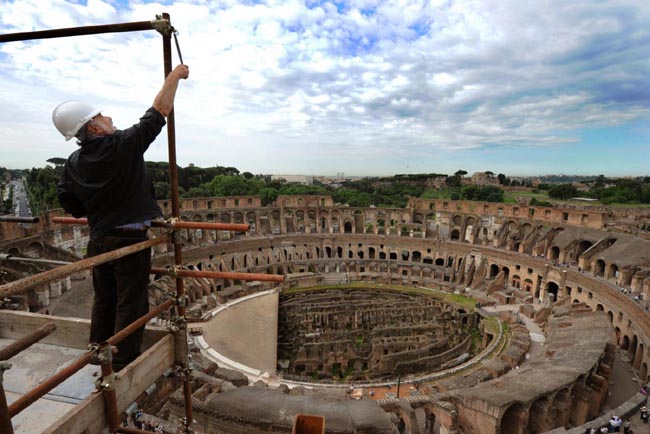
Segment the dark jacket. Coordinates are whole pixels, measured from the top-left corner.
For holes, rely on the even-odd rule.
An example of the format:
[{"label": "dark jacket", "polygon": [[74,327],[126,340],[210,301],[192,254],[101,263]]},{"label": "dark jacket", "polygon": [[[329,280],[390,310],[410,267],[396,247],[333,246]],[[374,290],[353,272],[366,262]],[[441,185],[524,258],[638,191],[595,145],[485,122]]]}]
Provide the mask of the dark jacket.
[{"label": "dark jacket", "polygon": [[137,124],[108,136],[90,138],[81,144],[80,149],[71,154],[66,163],[58,187],[58,199],[64,210],[77,218],[87,216],[91,230],[90,237],[96,238],[104,234],[109,230],[128,223],[135,223],[162,216],[162,212],[156,202],[152,183],[145,166],[144,153],[160,132],[165,123],[164,117],[153,108],[149,108]]}]

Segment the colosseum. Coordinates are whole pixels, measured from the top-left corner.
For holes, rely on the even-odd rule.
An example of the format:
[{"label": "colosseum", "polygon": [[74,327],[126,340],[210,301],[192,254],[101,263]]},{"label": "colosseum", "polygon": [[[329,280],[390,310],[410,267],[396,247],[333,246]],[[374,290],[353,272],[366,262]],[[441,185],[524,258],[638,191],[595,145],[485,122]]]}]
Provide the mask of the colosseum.
[{"label": "colosseum", "polygon": [[[601,426],[614,414],[624,417],[634,413],[645,403],[645,395],[636,392],[649,381],[650,341],[650,236],[638,229],[649,216],[641,209],[550,208],[511,204],[414,199],[404,209],[360,208],[336,205],[329,196],[280,196],[272,206],[263,207],[257,197],[198,198],[181,200],[181,220],[199,222],[248,223],[249,232],[182,229],[186,269],[285,275],[284,283],[224,279],[186,278],[191,333],[193,405],[196,432],[229,433],[290,433],[296,415],[323,416],[327,433],[478,434],[581,433],[587,428]],[[88,271],[83,271],[4,298],[0,325],[0,337],[8,342],[53,317],[57,322],[57,332],[42,342],[82,350],[86,344],[90,299]],[[131,415],[134,401],[169,433],[184,414],[176,373],[161,368],[172,364],[174,343],[166,335],[174,319],[164,315],[147,327],[147,350],[132,369],[118,376],[118,408],[125,415]],[[86,226],[53,223],[61,213],[55,209],[31,226],[0,222],[1,285],[83,257],[88,234]],[[43,432],[94,432],[95,421],[77,417],[80,406],[103,405],[87,394],[49,420],[43,417]],[[173,278],[159,274],[152,279],[149,304],[156,306],[171,295]],[[154,268],[173,269],[172,245],[155,246]],[[625,371],[634,386],[621,397],[614,380],[617,370]],[[16,432],[27,432],[34,413],[13,419]],[[6,392],[21,394],[12,381],[11,370],[4,372]],[[169,213],[170,202],[161,200],[161,208]],[[126,392],[137,383],[141,390]]]}]

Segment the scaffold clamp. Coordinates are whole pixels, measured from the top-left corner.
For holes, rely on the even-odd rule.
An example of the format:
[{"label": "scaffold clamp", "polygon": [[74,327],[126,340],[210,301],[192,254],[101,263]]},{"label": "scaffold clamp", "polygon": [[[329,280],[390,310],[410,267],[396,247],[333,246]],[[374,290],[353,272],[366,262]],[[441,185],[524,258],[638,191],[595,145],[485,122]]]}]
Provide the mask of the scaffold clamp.
[{"label": "scaffold clamp", "polygon": [[153,29],[154,29],[163,35],[169,37],[173,33],[173,28],[168,20],[163,18],[162,15],[157,14],[155,19],[151,21]]},{"label": "scaffold clamp", "polygon": [[195,430],[191,427],[195,424],[196,424],[196,420],[192,420],[189,424],[187,421],[187,417],[183,417],[179,419],[180,423],[185,427],[184,432],[184,434],[195,434]]},{"label": "scaffold clamp", "polygon": [[189,367],[189,363],[187,364],[176,364],[174,369],[176,374],[176,376],[181,377],[181,376],[185,379],[189,379],[192,371],[192,367]]},{"label": "scaffold clamp", "polygon": [[109,375],[102,377],[97,378],[95,381],[95,386],[97,391],[114,390],[115,388],[115,380],[117,376],[114,372]]},{"label": "scaffold clamp", "polygon": [[88,345],[89,350],[91,359],[91,364],[95,365],[99,365],[112,362],[112,353],[113,347],[109,345],[102,346],[98,344],[94,343]]},{"label": "scaffold clamp", "polygon": [[179,218],[177,217],[171,217],[169,218],[164,220],[165,228],[166,228],[166,232],[170,234],[174,232],[176,228],[176,224],[179,220]]},{"label": "scaffold clamp", "polygon": [[187,307],[189,303],[189,296],[185,294],[181,295],[183,296],[177,296],[176,299],[176,305],[180,307]]}]

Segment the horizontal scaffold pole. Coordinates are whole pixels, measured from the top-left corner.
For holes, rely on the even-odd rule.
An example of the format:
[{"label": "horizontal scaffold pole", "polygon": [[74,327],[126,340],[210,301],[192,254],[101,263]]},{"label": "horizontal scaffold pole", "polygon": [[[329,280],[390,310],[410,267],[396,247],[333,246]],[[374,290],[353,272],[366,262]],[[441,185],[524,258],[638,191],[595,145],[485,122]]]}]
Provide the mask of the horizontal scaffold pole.
[{"label": "horizontal scaffold pole", "polygon": [[168,275],[178,277],[212,278],[219,279],[226,279],[248,281],[262,281],[277,282],[279,283],[284,281],[284,275],[277,275],[258,273],[226,272],[204,271],[195,270],[156,268],[151,268],[151,274],[157,274]]},{"label": "horizontal scaffold pole", "polygon": [[[201,222],[191,222],[178,220],[170,222],[166,221],[159,221],[155,220],[151,222],[152,227],[179,229],[195,229],[218,230],[239,231],[244,232],[249,230],[249,224],[241,224]],[[56,217],[52,219],[52,223],[85,225],[89,223],[86,218]]]},{"label": "horizontal scaffold pole", "polygon": [[87,26],[37,31],[5,34],[0,35],[0,43],[41,39],[46,39],[86,35],[139,31],[156,29],[158,24],[167,20],[154,20],[148,21],[91,26]]},{"label": "horizontal scaffold pole", "polygon": [[26,223],[35,223],[39,222],[39,218],[37,217],[29,217],[7,216],[0,216],[0,222],[5,222]]},{"label": "horizontal scaffold pole", "polygon": [[56,325],[53,323],[47,323],[31,333],[0,349],[0,361],[4,361],[10,359],[24,350],[52,333],[56,330]]}]

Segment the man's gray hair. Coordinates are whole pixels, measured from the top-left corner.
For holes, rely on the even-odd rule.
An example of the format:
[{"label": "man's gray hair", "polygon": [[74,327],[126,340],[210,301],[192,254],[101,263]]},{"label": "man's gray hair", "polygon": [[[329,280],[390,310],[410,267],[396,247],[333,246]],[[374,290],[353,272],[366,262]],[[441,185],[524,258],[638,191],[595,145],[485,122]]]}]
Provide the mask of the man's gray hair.
[{"label": "man's gray hair", "polygon": [[81,144],[87,140],[89,136],[88,131],[88,127],[92,121],[92,120],[83,125],[79,130],[75,136],[77,139],[77,144],[81,146]]}]

